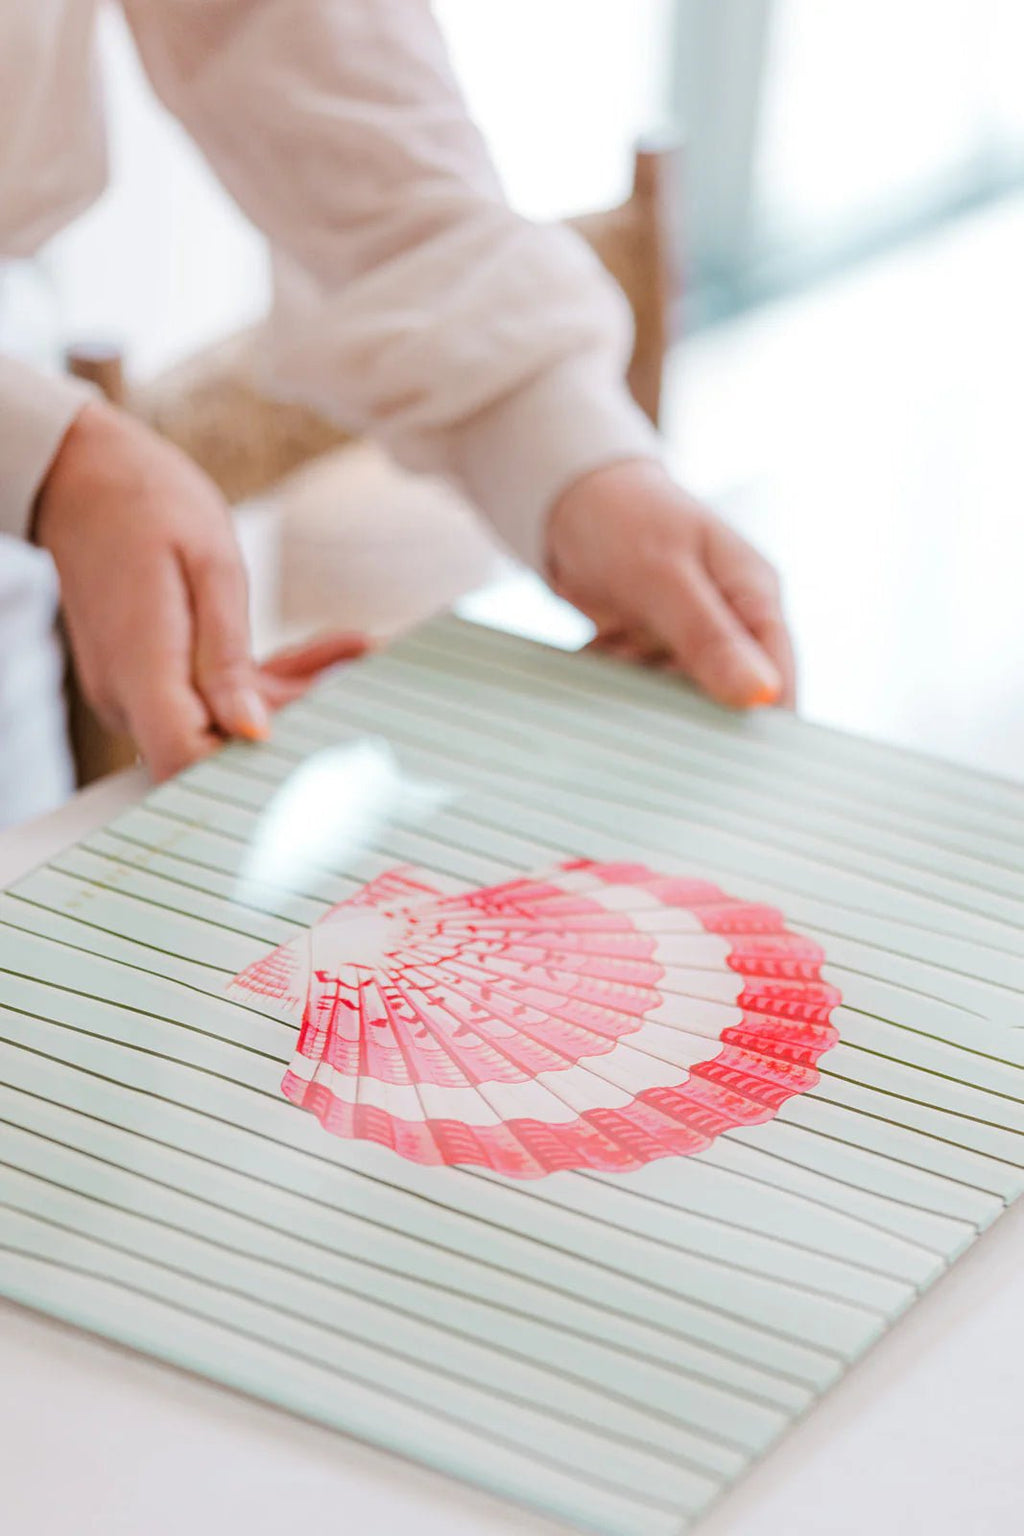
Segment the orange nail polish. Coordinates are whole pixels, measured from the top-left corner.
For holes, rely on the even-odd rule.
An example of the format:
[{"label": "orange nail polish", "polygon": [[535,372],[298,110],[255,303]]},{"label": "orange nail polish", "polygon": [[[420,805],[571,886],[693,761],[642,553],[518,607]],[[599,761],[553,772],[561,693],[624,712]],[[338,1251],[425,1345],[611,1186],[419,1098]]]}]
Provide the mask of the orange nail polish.
[{"label": "orange nail polish", "polygon": [[268,740],[270,733],[270,718],[262,699],[255,689],[244,689],[237,694],[232,712],[234,730],[236,734],[247,740],[255,742]]},{"label": "orange nail polish", "polygon": [[240,722],[236,729],[236,734],[245,740],[252,742],[262,742],[268,740],[270,735],[269,727],[260,725],[250,721]]},{"label": "orange nail polish", "polygon": [[771,705],[778,700],[781,690],[779,686],[763,685],[747,698],[747,707],[755,707]]}]

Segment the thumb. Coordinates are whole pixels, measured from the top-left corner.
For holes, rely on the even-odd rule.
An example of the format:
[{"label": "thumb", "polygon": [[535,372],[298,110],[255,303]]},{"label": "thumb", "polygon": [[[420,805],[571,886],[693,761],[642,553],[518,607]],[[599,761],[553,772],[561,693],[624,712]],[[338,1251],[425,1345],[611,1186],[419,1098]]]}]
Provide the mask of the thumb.
[{"label": "thumb", "polygon": [[205,701],[217,726],[228,735],[236,735],[251,740],[265,740],[270,734],[270,719],[259,689],[256,668],[250,650],[247,583],[241,559],[231,547],[196,562],[188,571],[195,612],[194,670],[196,687]]}]

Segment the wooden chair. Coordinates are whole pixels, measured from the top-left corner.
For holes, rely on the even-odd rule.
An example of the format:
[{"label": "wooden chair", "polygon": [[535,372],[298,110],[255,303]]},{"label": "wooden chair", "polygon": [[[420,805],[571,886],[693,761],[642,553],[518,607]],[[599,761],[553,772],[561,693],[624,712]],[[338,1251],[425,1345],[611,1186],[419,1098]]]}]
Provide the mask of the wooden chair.
[{"label": "wooden chair", "polygon": [[[484,579],[495,549],[451,490],[405,474],[309,409],[271,399],[256,385],[256,333],[244,332],[221,341],[127,394],[126,405],[191,456],[209,475],[232,505],[273,491],[282,504],[285,603],[291,618],[343,623],[362,622],[362,615],[327,613],[331,569],[352,565],[341,545],[357,537],[336,513],[337,499],[376,509],[374,531],[380,543],[379,509],[409,518],[402,526],[424,540],[417,558],[430,564],[432,573],[417,569],[423,610],[402,615],[411,622]],[[570,220],[624,290],[635,316],[635,343],[627,383],[639,405],[657,425],[676,276],[671,226],[676,169],[674,150],[641,148],[636,153],[632,193],[621,206]],[[135,751],[129,739],[112,737],[93,717],[71,676],[69,686],[73,746],[82,784],[132,760]],[[76,359],[75,372],[89,374],[112,394],[124,390],[120,375],[109,359]]]}]

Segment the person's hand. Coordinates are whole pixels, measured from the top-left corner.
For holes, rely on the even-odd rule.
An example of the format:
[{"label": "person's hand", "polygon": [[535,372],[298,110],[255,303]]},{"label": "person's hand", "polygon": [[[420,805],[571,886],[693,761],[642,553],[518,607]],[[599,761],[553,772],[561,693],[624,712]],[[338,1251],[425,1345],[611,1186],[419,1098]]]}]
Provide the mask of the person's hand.
[{"label": "person's hand", "polygon": [[250,651],[246,578],[226,505],[211,481],[182,453],[124,413],[98,401],[85,406],[66,433],[37,500],[34,531],[37,542],[53,555],[60,578],[64,616],[84,693],[107,725],[131,733],[156,780],[163,779],[206,754],[227,735],[262,740],[269,732],[269,711],[299,696],[323,667],[362,654],[367,642],[354,635],[336,635],[281,655],[257,668]]},{"label": "person's hand", "polygon": [[719,702],[739,709],[772,702],[791,706],[796,698],[793,654],[781,606],[778,581],[770,564],[732,529],[680,489],[655,461],[633,460],[597,470],[576,481],[559,498],[549,519],[547,550],[550,580],[556,591],[587,615],[598,627],[594,645],[624,657],[679,669]]}]

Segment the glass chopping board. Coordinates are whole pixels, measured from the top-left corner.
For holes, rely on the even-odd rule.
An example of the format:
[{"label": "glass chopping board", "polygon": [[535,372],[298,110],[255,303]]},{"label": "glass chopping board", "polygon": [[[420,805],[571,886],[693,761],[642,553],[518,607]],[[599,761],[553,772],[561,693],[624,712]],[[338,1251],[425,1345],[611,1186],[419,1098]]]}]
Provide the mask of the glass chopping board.
[{"label": "glass chopping board", "polygon": [[268,745],[231,745],[18,882],[0,898],[0,1294],[607,1536],[665,1536],[688,1529],[1021,1192],[1023,1159],[1024,790],[772,713],[733,717],[670,680],[590,656],[573,656],[446,618],[330,678],[279,717]]}]

